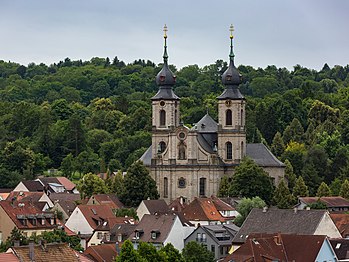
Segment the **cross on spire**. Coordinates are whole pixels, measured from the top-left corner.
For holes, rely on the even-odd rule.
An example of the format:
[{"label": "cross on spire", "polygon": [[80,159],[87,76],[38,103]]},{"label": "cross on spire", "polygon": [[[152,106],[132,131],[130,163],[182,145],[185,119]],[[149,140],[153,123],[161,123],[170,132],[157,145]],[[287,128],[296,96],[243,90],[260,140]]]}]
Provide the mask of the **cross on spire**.
[{"label": "cross on spire", "polygon": [[230,38],[232,39],[234,36],[233,37],[234,27],[231,23],[230,27],[229,32],[230,30]]},{"label": "cross on spire", "polygon": [[167,34],[168,28],[167,30],[167,26],[165,23],[164,27],[163,32],[164,30],[164,38],[167,38]]}]

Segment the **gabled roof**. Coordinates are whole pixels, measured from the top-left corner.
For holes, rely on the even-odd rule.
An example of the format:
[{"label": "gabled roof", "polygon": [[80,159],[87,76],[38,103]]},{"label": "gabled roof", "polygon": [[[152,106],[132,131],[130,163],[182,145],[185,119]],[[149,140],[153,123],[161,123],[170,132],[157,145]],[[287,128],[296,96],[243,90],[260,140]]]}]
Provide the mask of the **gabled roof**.
[{"label": "gabled roof", "polygon": [[310,235],[314,234],[322,218],[327,214],[328,214],[326,210],[299,210],[295,211],[291,209],[268,209],[265,213],[263,209],[262,209],[253,208],[244,222],[238,233],[232,241],[236,243],[241,243],[245,242],[248,236],[252,233],[269,233],[271,234],[277,232],[288,234],[299,234]]},{"label": "gabled roof", "polygon": [[18,258],[12,253],[0,253],[0,262],[20,262],[19,258]]},{"label": "gabled roof", "polygon": [[184,202],[182,201],[184,200],[180,198],[182,197],[179,197],[177,198],[171,202],[168,206],[171,211],[176,212],[180,212],[188,205]]},{"label": "gabled roof", "polygon": [[116,195],[117,194],[95,194],[91,196],[91,199],[95,199],[99,204],[104,205],[110,205],[114,207],[112,208],[123,208],[124,206]]},{"label": "gabled roof", "polygon": [[334,222],[336,226],[343,238],[345,238],[349,237],[349,214],[338,213],[330,213],[330,216],[333,222]]},{"label": "gabled roof", "polygon": [[123,239],[125,239],[129,238],[130,235],[134,233],[134,231],[138,225],[136,224],[115,224],[111,230],[110,231],[110,240],[113,241],[118,241],[118,236],[120,233],[123,237]]},{"label": "gabled roof", "polygon": [[215,196],[211,196],[213,202],[215,206],[218,211],[235,211],[235,208],[230,205],[219,198]]},{"label": "gabled roof", "polygon": [[200,121],[196,123],[192,129],[193,130],[197,130],[197,132],[202,133],[216,133],[218,130],[218,125],[216,121],[207,113]]},{"label": "gabled roof", "polygon": [[117,257],[117,253],[115,244],[100,244],[102,245],[98,245],[90,246],[85,250],[83,254],[86,255],[88,255],[94,259],[94,261],[101,262],[111,261],[115,261],[116,257]]},{"label": "gabled roof", "polygon": [[305,203],[305,204],[309,204],[317,202],[319,200],[325,204],[326,204],[327,208],[344,207],[349,207],[349,201],[342,197],[338,196],[333,196],[331,197],[320,197],[322,198],[316,197],[299,197],[299,200]]},{"label": "gabled roof", "polygon": [[69,191],[73,190],[76,186],[74,183],[67,178],[65,177],[57,177],[57,179],[61,185],[62,184],[65,188],[65,189]]},{"label": "gabled roof", "polygon": [[107,218],[94,230],[97,231],[109,231],[117,225],[132,224],[136,223],[135,222],[133,218],[123,217],[110,217],[112,218]]},{"label": "gabled roof", "polygon": [[33,223],[29,222],[22,225],[21,220],[25,219],[40,218],[47,219],[54,218],[54,212],[44,212],[36,206],[29,202],[24,203],[7,201],[0,201],[0,206],[14,223],[16,227],[22,230],[33,229],[49,229],[56,228],[58,225],[51,225],[48,221],[43,225],[38,222],[34,225]]},{"label": "gabled roof", "polygon": [[10,201],[13,199],[17,200],[15,201],[26,202],[38,202],[45,193],[43,192],[28,192],[12,191],[8,197],[9,202]]},{"label": "gabled roof", "polygon": [[40,181],[44,186],[48,186],[50,184],[48,183],[60,184],[59,179],[58,181],[57,177],[41,177],[37,179],[36,180],[36,181]]},{"label": "gabled roof", "polygon": [[183,214],[186,219],[190,221],[218,221],[223,222],[227,220],[229,220],[229,218],[225,218],[220,214],[215,205],[213,200],[210,198],[193,198],[195,199],[182,210]]},{"label": "gabled roof", "polygon": [[252,159],[253,159],[256,164],[262,167],[283,167],[286,165],[285,164],[278,160],[264,144],[260,143],[255,143],[257,144],[247,144],[246,149],[246,155]]},{"label": "gabled roof", "polygon": [[70,201],[60,200],[62,201],[58,201],[56,204],[60,206],[68,216],[70,216],[76,207],[77,205],[75,201]]},{"label": "gabled roof", "polygon": [[169,207],[166,203],[164,199],[159,199],[155,200],[144,200],[142,201],[148,210],[150,214],[162,214],[166,213],[171,212],[171,211]]},{"label": "gabled roof", "polygon": [[35,192],[44,191],[44,186],[38,181],[29,180],[27,181],[22,181],[22,182],[27,189],[31,192]]},{"label": "gabled roof", "polygon": [[[145,214],[137,226],[135,231],[142,232],[138,241],[148,242],[155,243],[163,243],[167,238],[173,226],[177,216],[173,214],[169,215],[167,214],[157,215],[153,215]],[[152,239],[152,232],[157,232],[157,237],[154,239]],[[135,240],[135,234],[131,234],[129,238],[131,240]]]},{"label": "gabled roof", "polygon": [[252,261],[257,262],[272,261],[315,261],[325,240],[327,236],[319,235],[307,235],[285,234],[277,234],[254,234],[250,235],[244,244],[238,249],[230,255],[225,258],[224,261]]},{"label": "gabled roof", "polygon": [[[200,226],[206,233],[206,234],[210,236],[212,240],[216,242],[219,245],[231,246],[232,240],[235,235],[236,234],[232,234],[231,231],[227,230],[227,228],[222,224],[218,225],[208,225]],[[196,234],[196,230],[194,230],[191,234],[191,235]],[[221,234],[218,236],[216,235]]]},{"label": "gabled roof", "polygon": [[79,208],[81,212],[90,225],[93,229],[96,229],[101,223],[109,218],[115,218],[115,216],[113,212],[112,211],[113,207],[106,205],[80,205],[75,208]]},{"label": "gabled roof", "polygon": [[329,239],[330,243],[339,261],[340,260],[346,261],[348,261],[344,259],[349,259],[349,239]]},{"label": "gabled roof", "polygon": [[65,193],[53,193],[49,194],[49,198],[50,198],[52,202],[59,201],[63,201],[61,200],[68,201],[77,201],[81,200],[80,195],[81,194],[75,194],[69,193],[63,192]]},{"label": "gabled roof", "polygon": [[[36,262],[53,261],[60,261],[71,262],[80,261],[76,255],[74,250],[65,243],[51,243],[44,246],[38,245],[34,245],[34,257]],[[22,246],[18,247],[13,247],[11,248],[18,258],[20,258],[22,262],[30,262],[34,261],[29,257],[29,246]]]}]

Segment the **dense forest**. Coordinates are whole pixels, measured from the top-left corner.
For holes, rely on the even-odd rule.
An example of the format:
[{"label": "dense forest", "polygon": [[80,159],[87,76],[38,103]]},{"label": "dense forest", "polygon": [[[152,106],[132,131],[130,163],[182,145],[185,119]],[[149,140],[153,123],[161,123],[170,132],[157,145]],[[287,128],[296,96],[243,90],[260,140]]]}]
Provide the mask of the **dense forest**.
[{"label": "dense forest", "polygon": [[[88,61],[72,61],[68,58],[50,66],[32,63],[26,66],[0,60],[0,187],[12,187],[23,179],[32,179],[49,169],[59,169],[64,175],[69,176],[75,172],[83,174],[127,169],[146,149],[151,143],[151,106],[150,99],[157,91],[155,77],[162,65],[155,65],[152,61],[137,60],[130,64],[126,64],[115,56],[113,60],[95,57]],[[289,186],[293,187],[297,177],[302,176],[312,196],[323,181],[329,185],[334,195],[338,194],[343,180],[349,177],[349,65],[330,68],[326,63],[320,72],[297,65],[291,70],[269,66],[264,69],[241,65],[238,69],[243,76],[243,83],[239,86],[247,101],[247,138],[250,143],[262,142],[268,146],[276,156],[288,163]],[[178,70],[171,64],[171,69],[177,76],[175,92],[181,99],[181,117],[184,123],[189,126],[197,122],[208,110],[215,119],[217,114],[216,98],[224,89],[221,82],[221,75],[227,67],[227,62],[219,60],[212,64],[201,68],[196,65],[190,65]]]}]

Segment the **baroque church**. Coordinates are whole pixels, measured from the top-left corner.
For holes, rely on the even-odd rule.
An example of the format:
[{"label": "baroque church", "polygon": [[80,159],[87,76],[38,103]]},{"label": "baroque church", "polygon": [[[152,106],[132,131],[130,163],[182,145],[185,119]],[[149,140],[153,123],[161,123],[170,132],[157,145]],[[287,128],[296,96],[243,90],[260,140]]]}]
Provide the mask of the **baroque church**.
[{"label": "baroque church", "polygon": [[169,68],[168,63],[166,26],[165,25],[163,65],[162,69],[156,77],[156,82],[159,88],[157,94],[151,98],[152,104],[152,144],[140,159],[149,168],[151,176],[156,182],[160,197],[169,202],[179,197],[192,201],[196,197],[201,197],[217,195],[222,176],[233,176],[235,169],[246,155],[252,159],[267,172],[276,184],[284,177],[285,165],[274,156],[264,144],[246,144],[245,110],[246,100],[238,88],[242,81],[241,76],[234,64],[233,41],[233,30],[231,26],[230,43],[230,61],[229,66],[222,76],[222,82],[226,89],[217,97],[218,107],[218,123],[208,113],[190,129],[180,121],[180,98],[172,91],[177,79]]}]

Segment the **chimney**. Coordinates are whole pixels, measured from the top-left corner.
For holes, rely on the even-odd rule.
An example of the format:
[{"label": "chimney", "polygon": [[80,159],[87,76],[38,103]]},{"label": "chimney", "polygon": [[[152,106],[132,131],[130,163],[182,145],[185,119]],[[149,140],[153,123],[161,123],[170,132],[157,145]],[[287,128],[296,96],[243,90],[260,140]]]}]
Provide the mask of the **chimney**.
[{"label": "chimney", "polygon": [[276,245],[281,245],[281,236],[279,232],[277,235],[274,235],[274,241]]},{"label": "chimney", "polygon": [[35,261],[35,256],[34,247],[34,243],[35,242],[31,241],[29,243],[29,255],[30,261]]},{"label": "chimney", "polygon": [[266,213],[268,209],[268,207],[266,206],[264,207],[263,208],[263,213]]},{"label": "chimney", "polygon": [[294,213],[296,214],[298,210],[296,206],[294,209]]}]

